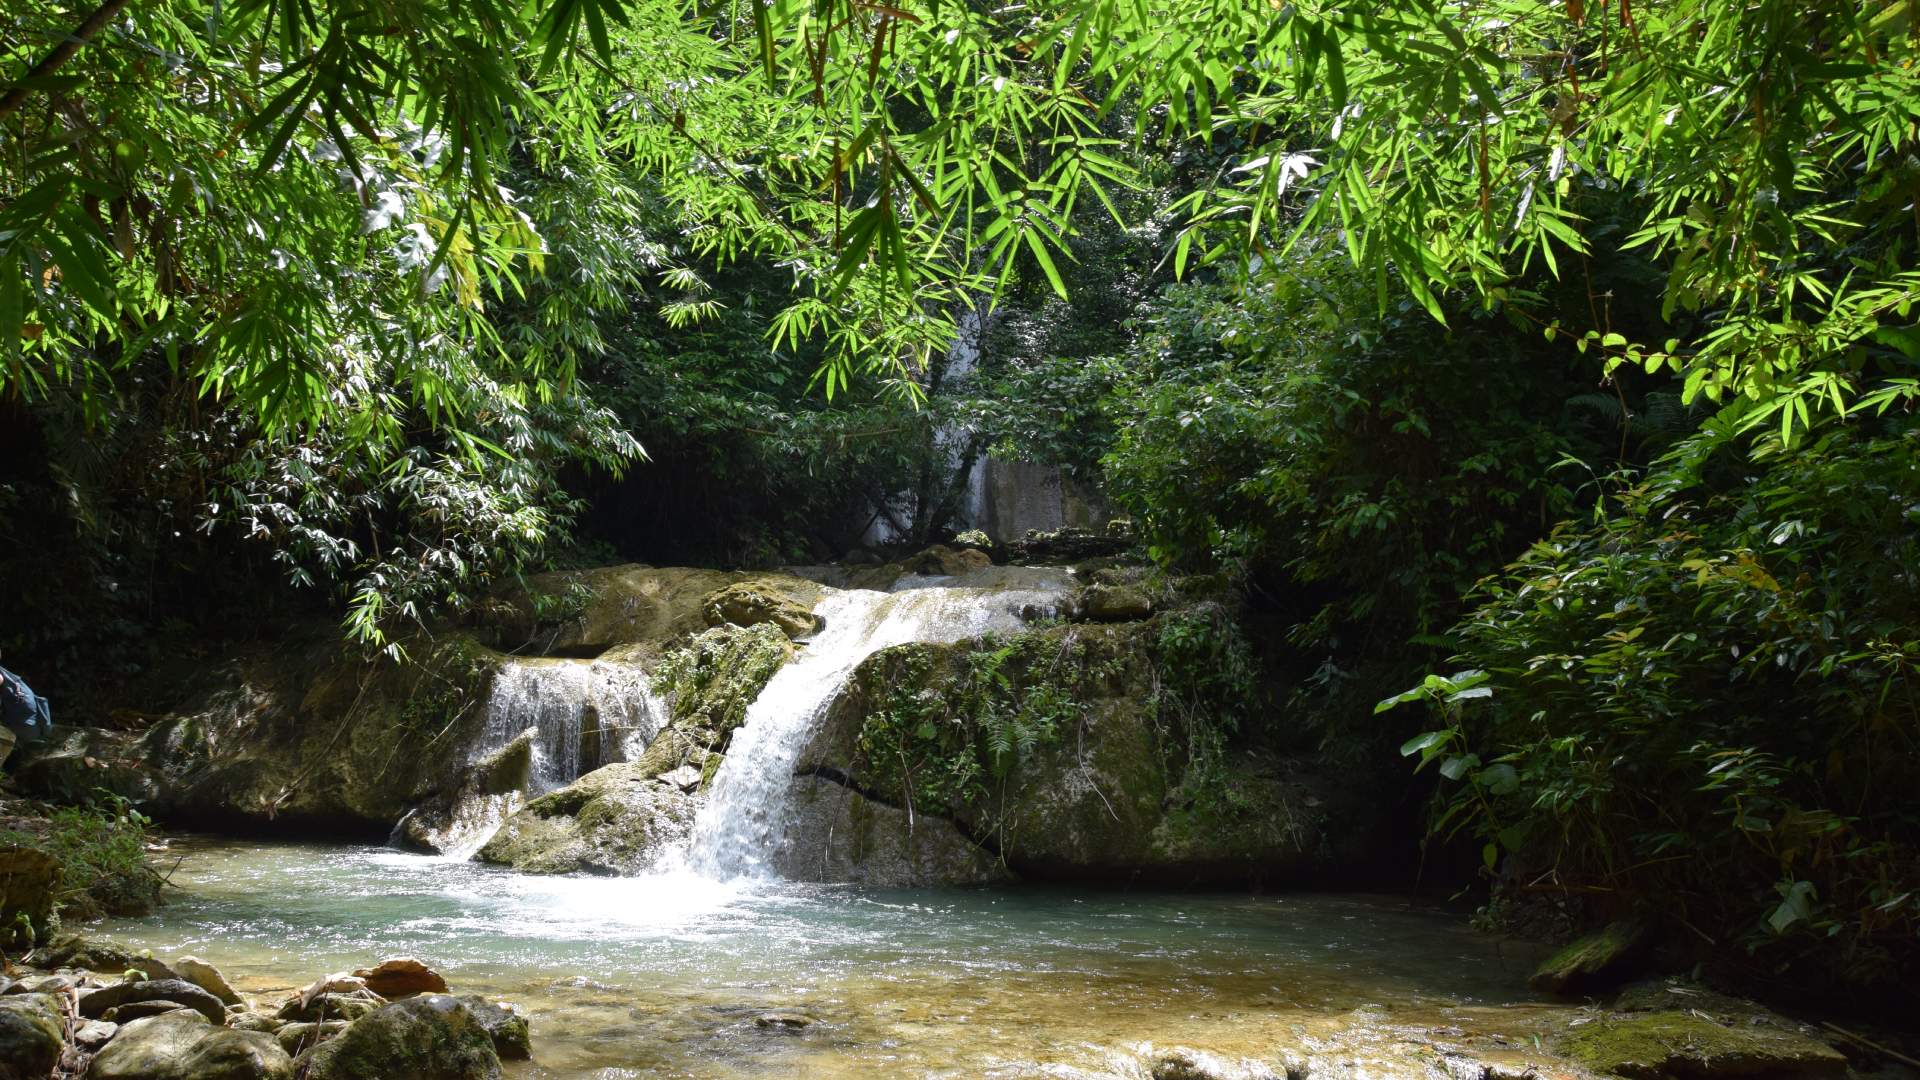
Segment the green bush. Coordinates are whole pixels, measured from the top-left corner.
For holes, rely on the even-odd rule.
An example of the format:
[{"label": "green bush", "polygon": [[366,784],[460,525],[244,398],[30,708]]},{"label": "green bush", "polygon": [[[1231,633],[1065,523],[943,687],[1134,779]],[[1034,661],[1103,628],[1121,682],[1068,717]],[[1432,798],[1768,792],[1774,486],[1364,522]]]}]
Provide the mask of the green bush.
[{"label": "green bush", "polygon": [[1480,589],[1477,608],[1456,628],[1464,672],[1427,682],[1381,706],[1424,699],[1446,723],[1405,746],[1452,782],[1431,825],[1443,837],[1471,830],[1509,882],[1592,897],[1664,919],[1688,942],[1744,945],[1764,969],[1871,987],[1896,981],[1920,960],[1920,810],[1911,789],[1920,769],[1920,633],[1914,600],[1920,577],[1920,437],[1913,428],[1868,433],[1860,420],[1786,452],[1774,444],[1745,459],[1726,430],[1711,426],[1611,500],[1594,525],[1561,528]]}]

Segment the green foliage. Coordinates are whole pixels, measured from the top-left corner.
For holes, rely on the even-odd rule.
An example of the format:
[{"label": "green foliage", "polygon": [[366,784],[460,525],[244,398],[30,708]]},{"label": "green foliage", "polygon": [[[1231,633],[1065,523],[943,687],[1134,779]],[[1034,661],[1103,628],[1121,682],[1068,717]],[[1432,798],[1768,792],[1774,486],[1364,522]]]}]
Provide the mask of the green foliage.
[{"label": "green foliage", "polygon": [[1263,696],[1250,643],[1235,620],[1222,606],[1210,603],[1171,613],[1160,620],[1151,650],[1152,694],[1150,702],[1163,733],[1163,744],[1177,760],[1169,774],[1176,775],[1203,813],[1230,810],[1231,792],[1226,783],[1229,742],[1251,721]]},{"label": "green foliage", "polygon": [[59,909],[66,916],[83,920],[104,914],[123,915],[146,914],[159,904],[162,879],[148,864],[146,846],[150,821],[124,799],[102,791],[98,802],[56,809],[32,831],[0,831],[0,846],[19,844],[43,849],[60,863]]},{"label": "green foliage", "polygon": [[1749,462],[1726,421],[1685,442],[1655,469],[1616,493],[1589,527],[1563,526],[1477,593],[1478,607],[1455,629],[1465,673],[1429,679],[1381,706],[1427,700],[1445,724],[1403,747],[1448,780],[1431,826],[1438,837],[1469,831],[1483,839],[1488,867],[1511,855],[1510,873],[1575,891],[1592,890],[1722,941],[1742,941],[1767,967],[1860,986],[1888,985],[1911,968],[1920,916],[1920,819],[1907,789],[1920,770],[1920,635],[1910,602],[1920,573],[1920,436],[1906,423],[1877,432],[1856,424],[1818,428],[1790,453],[1774,439]]},{"label": "green foliage", "polygon": [[1408,636],[1443,626],[1459,593],[1573,505],[1573,493],[1552,475],[1561,459],[1604,454],[1607,428],[1563,404],[1584,389],[1568,365],[1551,361],[1500,317],[1468,319],[1449,333],[1413,310],[1370,319],[1353,315],[1367,288],[1328,252],[1263,272],[1240,287],[1175,287],[1147,312],[1113,407],[1123,426],[1107,464],[1114,495],[1131,510],[1156,559],[1178,565],[1240,560],[1326,598],[1326,608],[1307,612],[1303,640],[1370,618],[1375,632]]},{"label": "green foliage", "polygon": [[792,656],[792,646],[777,626],[769,622],[747,627],[728,625],[708,629],[664,655],[654,673],[655,685],[670,699],[673,726],[703,733],[709,749],[720,749],[732,731],[744,723],[746,711],[775,673]]},{"label": "green foliage", "polygon": [[950,815],[967,808],[989,812],[991,799],[1020,763],[1041,749],[1056,745],[1084,722],[1089,686],[1116,675],[1112,660],[1095,653],[1077,634],[1026,633],[1003,640],[987,639],[949,663],[926,647],[908,646],[887,651],[884,664],[868,672],[869,685],[860,688],[868,701],[856,747],[877,788],[900,795],[915,813]]}]

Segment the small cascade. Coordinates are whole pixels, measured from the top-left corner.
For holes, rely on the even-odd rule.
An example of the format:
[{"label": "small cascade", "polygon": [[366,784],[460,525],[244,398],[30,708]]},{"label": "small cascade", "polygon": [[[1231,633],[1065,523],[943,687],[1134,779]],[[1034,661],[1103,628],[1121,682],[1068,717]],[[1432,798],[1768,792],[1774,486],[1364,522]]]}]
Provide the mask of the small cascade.
[{"label": "small cascade", "polygon": [[747,712],[744,725],[736,731],[695,824],[687,861],[690,868],[712,878],[773,877],[781,855],[792,843],[789,803],[794,765],[823,714],[860,663],[881,648],[913,642],[953,642],[1020,629],[1027,620],[1057,613],[1065,594],[1065,575],[1029,570],[1023,577],[985,587],[962,585],[958,579],[914,579],[888,593],[859,590],[828,590],[815,609],[824,626],[797,657],[775,674]]},{"label": "small cascade", "polygon": [[486,725],[473,750],[466,778],[459,792],[435,808],[415,808],[395,826],[393,843],[423,846],[459,861],[471,858],[526,801],[566,785],[601,766],[636,758],[664,725],[666,710],[641,667],[608,661],[546,658],[508,658],[495,673],[487,706]]},{"label": "small cascade", "polygon": [[537,729],[528,794],[533,797],[558,788],[599,767],[638,755],[662,727],[665,711],[640,667],[597,660],[514,658],[502,665],[493,682],[480,754],[494,753],[527,729]]}]

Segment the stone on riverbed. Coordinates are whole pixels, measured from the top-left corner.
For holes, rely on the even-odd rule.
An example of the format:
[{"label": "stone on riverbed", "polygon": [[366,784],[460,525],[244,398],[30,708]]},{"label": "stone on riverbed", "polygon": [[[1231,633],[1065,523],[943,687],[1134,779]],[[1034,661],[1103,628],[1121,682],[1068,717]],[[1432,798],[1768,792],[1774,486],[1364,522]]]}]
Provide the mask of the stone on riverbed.
[{"label": "stone on riverbed", "polygon": [[330,1020],[321,1022],[289,1023],[279,1028],[274,1034],[283,1049],[291,1055],[297,1055],[343,1032],[350,1026],[347,1020]]},{"label": "stone on riverbed", "polygon": [[293,1080],[295,1064],[273,1037],[267,1034],[215,1027],[196,1011],[182,1009],[126,1024],[92,1060],[85,1075],[86,1080]]},{"label": "stone on riverbed", "polygon": [[500,1060],[489,1032],[470,1008],[449,995],[434,994],[410,998],[384,1007],[354,1022],[346,1030],[302,1056],[308,1080],[391,1080],[397,1076],[417,1080],[497,1080],[501,1075]]},{"label": "stone on riverbed", "polygon": [[528,1021],[513,1005],[503,1002],[493,1002],[477,995],[462,995],[456,999],[469,1010],[488,1033],[499,1057],[504,1060],[526,1060],[531,1058],[531,1041]]},{"label": "stone on riverbed", "polygon": [[193,956],[184,956],[175,960],[172,965],[179,977],[200,987],[229,1006],[243,1004],[242,999],[215,967]]},{"label": "stone on riverbed", "polygon": [[509,818],[479,853],[480,861],[510,866],[525,873],[554,874],[581,872],[633,875],[650,869],[657,857],[689,833],[694,813],[694,801],[674,788],[656,783],[643,763],[619,763],[594,770],[567,787],[533,801]]},{"label": "stone on riverbed", "polygon": [[126,981],[89,992],[80,997],[78,1007],[79,1015],[92,1019],[102,1019],[109,1010],[137,1003],[164,1002],[194,1010],[212,1024],[224,1024],[226,1016],[224,1003],[200,987],[181,979]]},{"label": "stone on riverbed", "polygon": [[1644,953],[1649,934],[1643,924],[1632,920],[1619,920],[1596,933],[1577,939],[1553,954],[1531,976],[1529,983],[1533,989],[1547,993],[1562,994],[1618,983],[1632,974],[1632,968]]},{"label": "stone on riverbed", "polygon": [[62,1052],[64,1041],[64,1027],[53,998],[43,994],[20,994],[0,998],[0,1080],[43,1080],[51,1074]]},{"label": "stone on riverbed", "polygon": [[364,980],[366,989],[387,999],[394,999],[418,993],[446,993],[448,986],[444,978],[419,960],[411,957],[401,957],[384,960],[371,968],[355,970],[354,975]]},{"label": "stone on riverbed", "polygon": [[356,1020],[377,1010],[385,1004],[385,1000],[363,988],[349,992],[324,992],[308,997],[304,995],[288,1000],[276,1014],[278,1019],[293,1022],[316,1022],[341,1019]]}]

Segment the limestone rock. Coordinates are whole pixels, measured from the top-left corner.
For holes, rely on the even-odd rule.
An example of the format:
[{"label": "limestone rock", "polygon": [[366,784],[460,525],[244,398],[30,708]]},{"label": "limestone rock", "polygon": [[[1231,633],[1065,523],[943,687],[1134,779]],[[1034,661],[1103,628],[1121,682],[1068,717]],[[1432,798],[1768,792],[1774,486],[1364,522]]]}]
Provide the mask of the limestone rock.
[{"label": "limestone rock", "polygon": [[820,776],[795,777],[789,796],[796,844],[780,852],[775,861],[782,876],[809,881],[858,884],[873,887],[983,884],[1007,879],[1010,875],[995,857],[963,836],[948,819],[919,815],[909,827],[906,813]]},{"label": "limestone rock", "polygon": [[488,1033],[501,1060],[527,1060],[531,1058],[531,1040],[528,1020],[511,1003],[493,1002],[477,995],[462,995],[457,1000],[466,1007]]},{"label": "limestone rock", "polygon": [[501,1075],[500,1061],[489,1033],[469,1008],[451,996],[435,994],[410,998],[386,1006],[354,1022],[346,1030],[302,1056],[309,1080],[392,1080],[398,1076],[414,1080],[497,1080]]},{"label": "limestone rock", "polygon": [[443,977],[416,958],[402,957],[383,960],[372,968],[355,970],[354,975],[364,980],[366,989],[388,999],[423,993],[445,993],[449,987]]},{"label": "limestone rock", "polygon": [[1712,1078],[1746,1076],[1813,1077],[1846,1073],[1846,1057],[1828,1045],[1787,1025],[1764,1022],[1762,1017],[1725,1025],[1701,1013],[1665,1010],[1612,1016],[1572,1029],[1560,1049],[1578,1064],[1593,1071],[1638,1080],[1660,1080],[1676,1076]]},{"label": "limestone rock", "polygon": [[590,872],[633,875],[649,869],[660,854],[677,844],[691,830],[694,802],[676,789],[655,782],[645,763],[620,763],[597,769],[564,788],[535,800],[507,820],[478,854],[481,861],[515,868],[523,872],[547,874]]},{"label": "limestone rock", "polygon": [[1643,954],[1648,943],[1648,933],[1644,925],[1634,920],[1619,920],[1596,933],[1577,939],[1550,956],[1530,977],[1529,984],[1535,990],[1547,993],[1564,994],[1619,982],[1633,974],[1633,966]]},{"label": "limestone rock", "polygon": [[64,1026],[53,997],[40,994],[20,994],[0,997],[0,1080],[44,1080],[51,1075],[61,1055],[64,1044]]},{"label": "limestone rock", "polygon": [[183,956],[176,959],[171,966],[180,977],[200,987],[230,1006],[243,1004],[241,997],[231,986],[219,970],[212,965],[192,956]]},{"label": "limestone rock", "polygon": [[910,571],[920,574],[942,576],[957,576],[992,566],[992,559],[986,552],[972,548],[957,549],[943,545],[933,545],[907,560],[906,565]]},{"label": "limestone rock", "polygon": [[296,997],[285,1003],[276,1015],[278,1019],[290,1022],[317,1022],[340,1019],[355,1020],[371,1013],[384,1006],[385,1000],[363,989],[346,992],[324,992],[308,997]]},{"label": "limestone rock", "polygon": [[744,581],[729,585],[712,593],[703,601],[702,608],[710,627],[729,625],[748,627],[768,623],[775,625],[789,638],[805,637],[819,629],[819,618],[812,613],[810,603],[802,603],[792,592],[765,581]]},{"label": "limestone rock", "polygon": [[295,1064],[270,1034],[214,1027],[194,1011],[179,1010],[126,1024],[89,1063],[86,1080],[293,1080]]},{"label": "limestone rock", "polygon": [[103,1018],[109,1010],[138,1003],[161,1002],[194,1010],[212,1024],[225,1024],[226,1015],[224,1002],[200,987],[182,979],[142,980],[123,981],[81,995],[78,1004],[78,1014],[91,1019]]},{"label": "limestone rock", "polygon": [[1152,602],[1143,591],[1131,586],[1096,584],[1085,588],[1082,598],[1083,611],[1088,619],[1101,622],[1124,622],[1145,619],[1151,616],[1154,610]]},{"label": "limestone rock", "polygon": [[44,938],[51,930],[60,876],[59,863],[51,854],[33,847],[15,845],[0,848],[0,945],[26,945],[32,942],[7,942],[4,937],[11,934],[19,919],[24,917],[34,938]]}]

